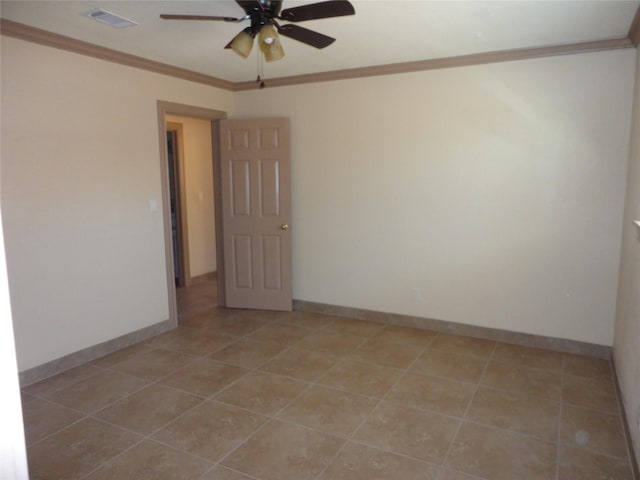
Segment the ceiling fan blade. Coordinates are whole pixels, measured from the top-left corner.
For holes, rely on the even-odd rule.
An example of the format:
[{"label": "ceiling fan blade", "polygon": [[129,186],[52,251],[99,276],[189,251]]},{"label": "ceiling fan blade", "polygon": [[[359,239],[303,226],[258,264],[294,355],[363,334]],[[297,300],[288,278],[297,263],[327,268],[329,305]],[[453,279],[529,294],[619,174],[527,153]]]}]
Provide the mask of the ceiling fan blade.
[{"label": "ceiling fan blade", "polygon": [[238,19],[231,17],[212,16],[190,15],[181,15],[165,14],[161,14],[160,18],[168,20],[190,20],[211,21],[215,21],[238,22],[243,19]]},{"label": "ceiling fan blade", "polygon": [[355,14],[355,9],[348,0],[330,0],[328,1],[294,7],[283,10],[280,15],[280,18],[287,21],[296,22],[318,19],[350,15]]},{"label": "ceiling fan blade", "polygon": [[288,37],[319,49],[324,48],[331,44],[335,41],[335,38],[330,37],[320,33],[296,25],[289,24],[278,27],[278,34]]},{"label": "ceiling fan blade", "polygon": [[236,3],[248,14],[255,11],[261,11],[265,9],[258,0],[236,0]]}]

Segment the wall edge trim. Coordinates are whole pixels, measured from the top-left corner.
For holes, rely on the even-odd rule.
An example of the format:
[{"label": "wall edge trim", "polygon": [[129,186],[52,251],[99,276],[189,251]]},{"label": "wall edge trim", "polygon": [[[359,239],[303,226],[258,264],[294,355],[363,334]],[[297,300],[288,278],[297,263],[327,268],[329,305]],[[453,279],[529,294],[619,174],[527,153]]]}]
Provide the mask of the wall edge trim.
[{"label": "wall edge trim", "polygon": [[633,45],[637,48],[640,43],[640,7],[638,7],[627,36]]},{"label": "wall edge trim", "polygon": [[385,324],[431,330],[443,333],[468,336],[530,347],[547,349],[559,352],[583,355],[598,358],[609,359],[613,349],[609,346],[596,344],[574,340],[517,332],[440,320],[401,314],[391,313],[299,300],[294,300],[294,310],[296,310],[368,321]]},{"label": "wall edge trim", "polygon": [[617,371],[615,360],[612,352],[610,359],[613,370],[614,386],[616,391],[618,404],[621,414],[622,421],[625,434],[625,440],[629,457],[633,478],[636,480],[640,480],[640,469],[638,463],[638,459],[636,458],[630,430],[633,426],[629,421],[625,407],[624,401]]},{"label": "wall edge trim", "polygon": [[140,57],[79,40],[5,19],[0,19],[0,34],[29,42],[63,50],[78,54],[148,71],[228,90],[234,90],[234,83],[226,80]]},{"label": "wall edge trim", "polygon": [[[311,74],[263,79],[267,88],[321,82],[398,74],[459,67],[524,60],[554,56],[629,48],[634,47],[630,39],[626,37],[613,39],[543,47],[534,47],[510,50],[504,50],[457,56],[431,59],[418,61],[331,71]],[[235,82],[234,91],[240,91],[258,89],[259,85],[255,81]]]},{"label": "wall edge trim", "polygon": [[[627,37],[568,44],[495,51],[401,63],[356,68],[274,78],[265,80],[267,88],[285,86],[406,73],[539,58],[552,56],[630,48],[640,42],[640,14],[637,15]],[[9,20],[0,18],[0,34],[26,41],[157,73],[220,88],[234,92],[258,89],[259,85],[254,81],[234,82],[117,51]]]},{"label": "wall edge trim", "polygon": [[124,348],[138,343],[171,330],[176,327],[175,323],[170,319],[163,321],[100,343],[77,351],[29,369],[23,371],[19,373],[19,379],[21,388],[25,387],[90,361]]}]

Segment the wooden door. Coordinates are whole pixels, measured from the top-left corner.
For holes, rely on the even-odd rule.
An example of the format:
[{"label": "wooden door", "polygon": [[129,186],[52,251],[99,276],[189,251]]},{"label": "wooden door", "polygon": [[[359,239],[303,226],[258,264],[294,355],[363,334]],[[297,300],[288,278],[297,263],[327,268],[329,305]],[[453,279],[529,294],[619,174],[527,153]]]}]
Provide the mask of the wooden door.
[{"label": "wooden door", "polygon": [[221,290],[224,305],[228,307],[276,310],[292,310],[291,263],[289,119],[284,118],[267,119],[221,120],[218,125],[219,137],[221,208],[217,210],[222,214],[223,267],[224,286]]}]

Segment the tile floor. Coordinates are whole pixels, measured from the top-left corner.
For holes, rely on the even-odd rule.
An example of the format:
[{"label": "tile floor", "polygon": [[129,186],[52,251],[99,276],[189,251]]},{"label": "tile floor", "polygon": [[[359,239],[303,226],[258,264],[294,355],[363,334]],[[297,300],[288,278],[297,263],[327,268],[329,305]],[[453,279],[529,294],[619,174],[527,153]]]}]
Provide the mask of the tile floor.
[{"label": "tile floor", "polygon": [[181,324],[176,330],[112,354],[23,389],[24,414],[31,479],[301,480],[633,480],[609,362],[595,359],[475,339],[300,312],[283,313],[227,310],[215,307],[215,285],[202,284],[180,293]]}]

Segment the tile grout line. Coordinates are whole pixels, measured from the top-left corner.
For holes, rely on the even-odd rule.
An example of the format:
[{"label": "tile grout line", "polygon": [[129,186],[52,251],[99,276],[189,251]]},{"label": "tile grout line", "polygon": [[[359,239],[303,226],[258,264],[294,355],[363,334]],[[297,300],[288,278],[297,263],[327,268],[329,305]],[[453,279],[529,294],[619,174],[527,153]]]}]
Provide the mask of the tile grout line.
[{"label": "tile grout line", "polygon": [[446,467],[450,455],[454,445],[463,425],[479,389],[482,384],[482,381],[491,362],[497,348],[498,343],[495,341],[494,346],[487,359],[482,372],[476,384],[475,390],[465,410],[464,414],[460,418],[458,427],[453,436],[442,462],[442,467],[439,476],[440,476]]},{"label": "tile grout line", "polygon": [[[375,412],[386,399],[388,395],[392,392],[395,386],[408,374],[411,367],[426,350],[427,346],[421,346],[422,351],[415,356],[415,357],[398,377],[383,396],[379,398],[376,404],[346,439],[343,444],[314,479],[319,480],[324,474],[335,462],[348,443],[351,441],[357,441],[354,439],[358,432],[366,422],[370,419],[371,415]],[[373,447],[386,453],[396,454],[396,453],[378,446]],[[414,457],[407,456],[407,458],[412,458]],[[429,343],[433,342],[432,338]]]},{"label": "tile grout line", "polygon": [[[331,354],[325,351],[312,350],[305,347],[298,347],[297,344],[302,341],[303,337],[293,342],[284,344],[279,342],[274,342],[286,346],[284,350],[263,363],[247,370],[244,374],[221,389],[208,396],[201,395],[159,383],[165,379],[198,360],[208,358],[215,352],[227,347],[239,339],[245,339],[273,343],[273,340],[259,337],[255,338],[251,337],[256,331],[271,325],[279,323],[283,319],[270,319],[257,329],[244,334],[206,355],[199,355],[187,354],[194,357],[191,361],[179,367],[174,371],[156,380],[143,379],[152,382],[135,391],[88,414],[84,412],[65,406],[47,398],[25,392],[26,394],[43,401],[68,408],[72,411],[76,411],[83,416],[76,421],[44,437],[31,445],[34,445],[55,434],[87,418],[92,418],[99,421],[127,431],[130,430],[98,418],[94,417],[97,412],[127,398],[152,385],[159,385],[202,398],[203,400],[186,411],[181,415],[154,431],[123,451],[108,460],[91,472],[81,477],[84,478],[108,463],[121,456],[147,439],[193,457],[204,460],[213,465],[203,475],[203,477],[217,468],[217,466],[222,466],[221,462],[243,445],[259,431],[273,421],[278,421],[315,431],[345,440],[337,452],[328,462],[316,478],[321,477],[334,462],[349,442],[365,445],[370,444],[353,439],[357,433],[379,407],[383,401],[388,401],[388,397],[398,383],[410,373],[411,368],[424,353],[428,347],[421,346],[422,350],[405,369],[382,397],[369,396],[347,390],[340,387],[336,387],[320,383],[338,363],[349,359],[348,355],[358,349],[365,343],[375,337],[378,334],[362,335],[363,338],[359,344],[346,353],[338,355]],[[257,429],[226,455],[216,462],[209,459],[192,454],[151,438],[151,436],[180,418],[207,401],[213,401],[259,415],[267,418],[264,424]],[[376,403],[371,410],[351,433],[350,435],[345,436],[329,433],[319,428],[311,427],[276,417],[313,387],[320,387],[375,399]],[[251,373],[267,374],[290,379],[307,385],[284,406],[272,415],[267,415],[242,407],[224,402],[214,398],[239,382]],[[335,358],[335,362],[311,382],[305,380],[276,373],[260,370],[273,359],[294,348],[302,348],[314,353],[321,353],[325,355],[330,355]],[[440,465],[438,476],[441,475],[456,439],[462,427],[465,422],[483,424],[469,419],[467,417],[474,400],[481,386],[482,380],[485,376],[489,364],[495,353],[497,342],[494,347],[483,369],[480,379],[476,382],[475,389],[462,417],[452,417],[460,421],[458,428]],[[561,395],[559,403],[558,424],[556,447],[556,480],[559,475],[559,466],[560,426],[563,398],[562,394],[565,377],[564,360],[563,356],[563,366],[560,378],[561,382]],[[339,334],[341,332],[331,331],[330,326],[335,322],[331,322],[309,329],[309,334],[322,331]],[[87,380],[101,373],[98,371],[88,376],[59,389],[52,390],[47,395],[60,391]],[[374,445],[369,445],[379,450],[415,460],[430,465],[434,464],[378,447]],[[94,367],[106,371],[111,371],[121,374],[139,378],[129,373],[98,365],[89,364]],[[405,406],[415,410],[433,413],[450,417],[441,413],[423,409]],[[161,346],[151,348],[159,348],[184,354],[186,352]],[[236,367],[237,365],[211,358],[216,362]],[[440,377],[436,375],[426,375],[449,380],[454,380],[449,377]],[[487,425],[500,430],[513,431]],[[531,436],[520,432],[514,432],[522,435]],[[412,372],[418,375],[423,375],[419,372]],[[241,315],[240,311],[233,315]],[[403,344],[403,342],[393,342],[397,344]],[[492,389],[495,387],[485,386]],[[130,431],[137,435],[141,434]],[[378,333],[384,330],[385,326]]]},{"label": "tile grout line", "polygon": [[[306,384],[306,387],[302,390],[281,408],[272,414],[269,415],[256,412],[252,410],[236,405],[226,403],[219,400],[214,400],[213,397],[218,395],[232,386],[231,384],[222,389],[214,394],[210,399],[226,405],[232,406],[235,408],[241,409],[251,413],[257,413],[269,419],[255,430],[241,442],[218,460],[216,464],[229,468],[225,465],[222,462],[232,455],[252,438],[274,421],[278,421],[298,426],[304,426],[293,422],[285,421],[277,416],[317,384],[317,378],[314,382],[306,381],[292,377],[282,376],[285,378],[289,378]],[[260,369],[277,357],[294,348],[300,348],[295,346],[305,337],[302,337],[290,345],[286,345],[286,348],[274,356],[262,363],[250,369],[248,373],[260,373],[272,375],[278,375],[271,372],[266,372]],[[247,375],[244,375],[232,383],[238,382]],[[311,334],[318,329],[312,329]],[[310,429],[316,431],[321,430]],[[320,431],[325,434],[327,432]],[[321,374],[318,378],[322,377]]]},{"label": "tile grout line", "polygon": [[[109,407],[107,406],[99,410],[88,416],[94,419],[135,434],[143,436],[140,440],[124,451],[104,462],[97,468],[94,471],[111,462],[125,453],[137,445],[145,441],[151,441],[176,451],[208,462],[214,464],[205,474],[216,466],[218,463],[209,459],[175,447],[152,437],[157,433],[180,419],[196,408],[212,398],[217,392],[209,396],[197,394],[168,385],[162,384],[162,381],[199,360],[207,357],[198,357],[195,358],[163,376],[153,380],[147,378],[151,383],[140,389],[136,393],[144,389],[155,385],[167,388],[181,393],[185,393],[200,398],[200,402],[189,408],[176,417],[147,434],[142,434],[129,429],[120,425],[115,424],[92,415]],[[110,405],[117,403],[133,395],[134,393],[111,403]],[[247,368],[247,372],[233,382],[234,383],[244,377],[249,371]],[[179,351],[176,353],[185,353]]]},{"label": "tile grout line", "polygon": [[[638,461],[635,457],[635,453],[633,450],[633,441],[630,437],[632,425],[627,424],[628,418],[625,408],[624,400],[620,386],[619,378],[615,366],[615,360],[612,354],[609,360],[610,372],[612,379],[620,420],[620,427],[623,433],[631,475],[631,479],[640,480],[640,473],[638,470]],[[640,418],[638,421],[640,429]]]}]

